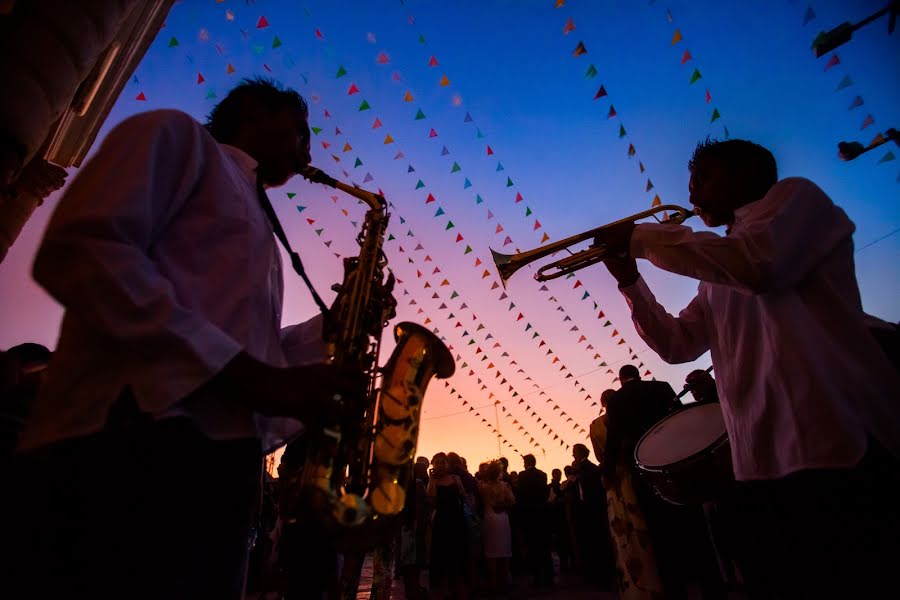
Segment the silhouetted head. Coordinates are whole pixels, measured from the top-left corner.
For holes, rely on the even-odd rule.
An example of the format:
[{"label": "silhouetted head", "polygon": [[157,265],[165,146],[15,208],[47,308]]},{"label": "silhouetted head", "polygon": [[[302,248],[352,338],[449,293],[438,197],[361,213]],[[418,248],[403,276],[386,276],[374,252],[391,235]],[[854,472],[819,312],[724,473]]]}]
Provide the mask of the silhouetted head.
[{"label": "silhouetted head", "polygon": [[283,185],[288,179],[310,163],[310,132],[308,124],[308,106],[300,94],[271,80],[263,78],[245,79],[229,92],[224,99],[215,106],[207,117],[206,128],[218,142],[238,147],[258,162],[257,172],[262,182],[268,186]]},{"label": "silhouetted head", "polygon": [[732,224],[735,218],[734,211],[747,204],[763,198],[777,181],[777,167],[775,159],[771,152],[762,146],[746,140],[727,140],[721,141],[708,139],[698,144],[688,165],[691,174],[689,186],[690,202],[701,210],[700,215],[706,225],[713,227]]}]

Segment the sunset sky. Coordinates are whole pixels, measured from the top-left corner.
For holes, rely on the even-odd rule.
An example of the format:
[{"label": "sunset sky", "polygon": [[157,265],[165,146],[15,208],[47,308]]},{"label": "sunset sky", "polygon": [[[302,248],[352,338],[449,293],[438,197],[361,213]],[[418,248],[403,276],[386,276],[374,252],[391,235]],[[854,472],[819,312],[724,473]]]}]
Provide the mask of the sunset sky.
[{"label": "sunset sky", "polygon": [[[687,205],[687,162],[696,143],[710,136],[751,139],[773,150],[782,176],[805,176],[819,184],[856,222],[857,270],[865,311],[896,323],[900,315],[900,205],[900,148],[885,145],[848,163],[837,159],[838,140],[869,142],[877,133],[900,124],[900,33],[888,37],[885,18],[865,27],[835,53],[816,60],[809,47],[816,34],[846,21],[856,22],[883,7],[886,2],[674,2],[501,1],[466,2],[185,0],[177,4],[113,110],[103,131],[138,111],[178,107],[201,120],[240,78],[264,74],[298,90],[309,100],[314,164],[333,176],[383,193],[393,204],[386,254],[398,279],[399,320],[425,322],[451,345],[458,369],[448,385],[434,381],[426,398],[419,454],[456,450],[473,465],[503,453],[520,469],[517,453],[534,453],[545,471],[571,462],[570,445],[583,441],[602,390],[617,386],[611,373],[630,361],[679,390],[688,371],[709,366],[708,354],[692,364],[666,366],[635,334],[624,300],[602,266],[541,285],[527,268],[511,280],[505,294],[490,260],[490,248],[512,253],[578,233],[650,207],[657,194],[662,202]],[[355,255],[363,208],[348,196],[296,179],[269,193],[293,244],[303,256],[317,289],[330,301],[343,256]],[[0,348],[31,340],[54,348],[63,311],[30,278],[30,265],[57,197],[51,197],[38,211],[0,268]],[[641,270],[662,303],[675,314],[692,299],[698,283],[643,265]],[[284,325],[313,317],[316,309],[301,281],[287,270]],[[505,442],[498,448],[497,425]]]}]

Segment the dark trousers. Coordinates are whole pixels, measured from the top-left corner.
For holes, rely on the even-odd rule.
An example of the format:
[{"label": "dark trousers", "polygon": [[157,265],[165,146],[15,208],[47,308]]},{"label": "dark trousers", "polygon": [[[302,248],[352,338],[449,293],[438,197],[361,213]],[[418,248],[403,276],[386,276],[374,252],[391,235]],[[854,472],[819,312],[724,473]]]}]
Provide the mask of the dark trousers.
[{"label": "dark trousers", "polygon": [[523,511],[522,518],[523,533],[526,547],[527,565],[535,583],[541,585],[553,583],[553,567],[550,543],[549,513],[545,510],[535,510],[533,511]]},{"label": "dark trousers", "polygon": [[741,566],[751,590],[761,597],[818,598],[877,598],[895,594],[887,591],[895,586],[900,538],[900,462],[872,441],[870,449],[857,467],[850,469],[820,469],[797,472],[782,479],[741,484],[745,507],[756,512],[747,520],[751,523],[768,520],[769,525],[744,531],[748,545],[754,551]]},{"label": "dark trousers", "polygon": [[258,495],[262,451],[258,440],[213,441],[200,434],[188,419],[175,418],[157,422],[145,422],[67,441],[19,457],[6,496],[4,547],[13,554],[1,563],[11,571],[1,577],[10,598],[33,598],[238,599],[242,594],[251,522]]}]

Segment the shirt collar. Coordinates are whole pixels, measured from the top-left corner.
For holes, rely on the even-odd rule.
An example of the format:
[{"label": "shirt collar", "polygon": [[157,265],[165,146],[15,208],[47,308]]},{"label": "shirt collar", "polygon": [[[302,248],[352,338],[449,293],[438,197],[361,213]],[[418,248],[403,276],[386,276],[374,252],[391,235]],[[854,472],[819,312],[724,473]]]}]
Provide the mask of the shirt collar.
[{"label": "shirt collar", "polygon": [[244,174],[252,185],[256,186],[257,176],[256,170],[258,166],[258,162],[245,152],[237,147],[226,144],[220,144],[226,154],[235,162],[242,174]]}]

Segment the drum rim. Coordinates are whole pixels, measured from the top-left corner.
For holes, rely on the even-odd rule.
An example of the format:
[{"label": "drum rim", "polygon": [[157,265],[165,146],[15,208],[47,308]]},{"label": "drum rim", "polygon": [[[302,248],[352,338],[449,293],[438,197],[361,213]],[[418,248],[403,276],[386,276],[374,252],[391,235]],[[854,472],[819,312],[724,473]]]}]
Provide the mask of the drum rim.
[{"label": "drum rim", "polygon": [[677,461],[663,466],[653,466],[647,465],[638,459],[638,451],[643,441],[651,432],[658,425],[664,422],[678,414],[704,405],[689,405],[674,411],[657,422],[646,432],[641,437],[635,446],[633,457],[633,461],[638,468],[649,473],[665,473],[675,470],[679,467],[687,466],[713,451],[721,447],[723,444],[728,442],[728,434],[727,429],[709,445],[700,451]]}]

